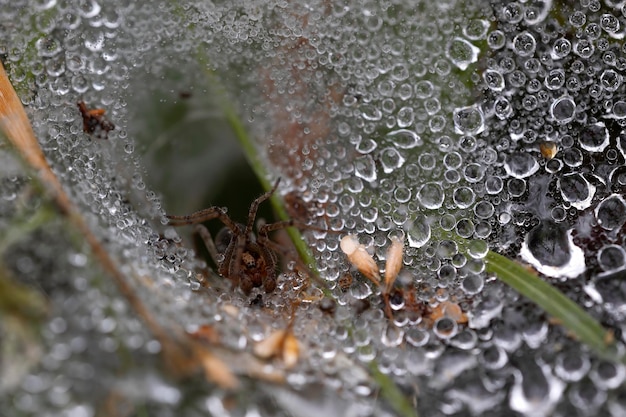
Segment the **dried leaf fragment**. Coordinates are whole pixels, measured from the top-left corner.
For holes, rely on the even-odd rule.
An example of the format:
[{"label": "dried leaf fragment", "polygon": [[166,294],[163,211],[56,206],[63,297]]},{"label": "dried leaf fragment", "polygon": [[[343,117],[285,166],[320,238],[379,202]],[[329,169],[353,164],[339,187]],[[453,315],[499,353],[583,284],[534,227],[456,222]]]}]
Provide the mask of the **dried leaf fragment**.
[{"label": "dried leaf fragment", "polygon": [[450,301],[444,301],[439,304],[433,308],[432,312],[429,318],[434,322],[438,319],[444,317],[448,317],[455,321],[456,323],[460,324],[464,324],[468,322],[468,318],[466,314],[462,311],[461,307],[457,303]]},{"label": "dried leaf fragment", "polygon": [[254,354],[258,357],[262,359],[280,358],[287,369],[291,368],[296,365],[300,355],[300,346],[298,341],[294,334],[288,330],[276,330],[261,342],[257,343],[254,349]]},{"label": "dried leaf fragment", "polygon": [[84,101],[81,101],[77,103],[83,122],[83,131],[100,139],[107,139],[108,136],[108,132],[115,129],[115,125],[105,117],[106,110],[100,108],[88,109]]},{"label": "dried leaf fragment", "polygon": [[201,360],[202,366],[205,372],[205,377],[209,380],[213,381],[223,388],[234,389],[239,388],[239,381],[228,366],[220,359],[205,349],[199,349],[197,354]]},{"label": "dried leaf fragment", "polygon": [[555,157],[559,150],[558,146],[555,142],[549,141],[545,141],[540,144],[540,151],[542,155],[545,159],[549,160]]},{"label": "dried leaf fragment", "polygon": [[352,265],[356,267],[363,275],[379,286],[381,281],[380,273],[378,266],[372,256],[367,251],[364,245],[360,244],[357,237],[353,235],[347,235],[342,238],[340,242],[341,250],[345,253]]},{"label": "dried leaf fragment", "polygon": [[388,249],[385,270],[385,282],[384,293],[389,293],[403,265],[403,261],[404,243],[398,238],[393,236],[391,245]]}]

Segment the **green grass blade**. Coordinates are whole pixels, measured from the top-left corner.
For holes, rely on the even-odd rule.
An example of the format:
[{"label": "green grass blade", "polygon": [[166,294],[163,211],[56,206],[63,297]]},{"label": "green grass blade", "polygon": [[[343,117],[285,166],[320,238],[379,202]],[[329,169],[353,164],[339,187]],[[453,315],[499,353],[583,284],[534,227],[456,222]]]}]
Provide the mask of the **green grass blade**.
[{"label": "green grass blade", "polygon": [[369,367],[370,373],[372,377],[376,382],[380,388],[382,397],[384,398],[399,416],[406,417],[418,417],[418,412],[405,395],[400,390],[393,380],[387,375],[381,372],[375,362],[371,362]]},{"label": "green grass blade", "polygon": [[537,276],[533,274],[522,265],[503,256],[490,251],[485,258],[487,272],[496,274],[499,279],[534,302],[552,316],[561,321],[562,325],[574,335],[581,342],[588,346],[598,355],[608,360],[620,360],[610,334],[603,326],[574,302],[557,289]]}]

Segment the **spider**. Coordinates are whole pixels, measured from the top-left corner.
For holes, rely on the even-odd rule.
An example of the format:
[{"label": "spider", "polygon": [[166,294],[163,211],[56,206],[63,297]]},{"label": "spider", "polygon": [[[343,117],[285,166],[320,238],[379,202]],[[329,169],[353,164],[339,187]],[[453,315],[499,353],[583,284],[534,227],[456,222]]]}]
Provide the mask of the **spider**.
[{"label": "spider", "polygon": [[[252,231],[259,205],[271,197],[278,187],[280,179],[278,179],[271,190],[265,193],[253,201],[250,207],[246,225],[234,221],[228,216],[225,208],[215,206],[184,216],[167,215],[170,225],[177,226],[197,224],[196,231],[202,239],[212,259],[217,266],[217,274],[229,279],[248,296],[253,288],[262,287],[266,293],[272,293],[276,287],[277,252],[285,257],[290,256],[302,267],[302,261],[290,251],[269,239],[269,232],[293,226],[311,227],[298,224],[293,220],[280,221],[259,226],[256,235]],[[215,242],[206,227],[198,223],[218,218],[225,226],[216,236]],[[303,269],[308,270],[305,265]]]}]

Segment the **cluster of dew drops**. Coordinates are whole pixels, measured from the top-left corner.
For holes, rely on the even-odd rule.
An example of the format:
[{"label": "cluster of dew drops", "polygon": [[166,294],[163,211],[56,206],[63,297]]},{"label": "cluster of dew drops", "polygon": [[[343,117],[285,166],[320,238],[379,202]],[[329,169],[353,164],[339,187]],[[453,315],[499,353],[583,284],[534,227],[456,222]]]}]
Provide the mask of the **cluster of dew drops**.
[{"label": "cluster of dew drops", "polygon": [[[318,161],[303,152],[302,164],[308,196],[334,229],[352,233],[382,266],[392,237],[401,237],[405,243],[404,269],[396,282],[405,295],[392,299],[393,320],[385,314],[381,292],[350,265],[333,236],[317,242],[318,266],[330,284],[337,302],[332,322],[314,337],[323,350],[309,361],[331,371],[338,357],[346,354],[364,364],[375,360],[382,372],[403,383],[424,377],[426,386],[438,390],[433,400],[452,414],[468,409],[479,414],[496,404],[524,413],[540,414],[573,404],[591,414],[603,406],[618,414],[623,406],[605,399],[624,379],[623,367],[595,360],[575,349],[564,349],[538,362],[535,357],[568,340],[563,331],[548,324],[544,315],[484,274],[485,244],[476,243],[464,254],[457,242],[465,238],[488,244],[495,250],[519,258],[550,278],[568,283],[573,299],[594,307],[594,312],[619,329],[620,311],[603,310],[603,297],[611,296],[612,306],[624,306],[614,275],[624,268],[624,246],[619,233],[624,223],[624,164],[622,83],[624,16],[620,3],[584,2],[556,11],[551,2],[517,2],[493,6],[487,15],[472,17],[450,11],[460,4],[448,1],[416,11],[404,4],[385,5],[337,3],[324,13],[311,13],[305,26],[287,12],[283,30],[267,33],[257,24],[258,15],[239,16],[231,10],[227,25],[208,25],[230,40],[229,49],[254,60],[245,46],[252,34],[284,51],[302,36],[302,52],[283,60],[267,53],[274,79],[295,102],[303,99],[292,85],[305,82],[314,85],[321,70],[341,80],[342,94],[330,111],[336,131],[310,147],[317,148]],[[428,311],[451,302],[468,315],[469,322],[448,317],[428,317]],[[356,384],[359,396],[371,393],[361,384]],[[296,120],[306,123],[306,115],[293,115]],[[444,9],[446,18],[432,18]]]},{"label": "cluster of dew drops", "polygon": [[[619,278],[626,264],[622,231],[625,223],[626,96],[624,92],[626,8],[621,2],[584,0],[556,6],[552,1],[491,2],[428,1],[416,8],[413,2],[311,2],[309,7],[282,1],[235,2],[223,5],[191,3],[179,8],[164,4],[148,11],[129,2],[61,1],[18,2],[0,9],[0,33],[14,43],[0,43],[13,82],[30,88],[21,91],[23,101],[32,110],[36,131],[55,168],[78,190],[76,198],[128,241],[147,241],[174,301],[159,300],[158,309],[185,315],[190,330],[205,324],[230,326],[222,342],[234,349],[247,350],[270,333],[274,316],[257,308],[242,294],[189,294],[178,287],[193,275],[183,267],[190,257],[175,232],[155,233],[124,204],[121,194],[110,190],[115,171],[101,151],[105,144],[84,137],[74,103],[85,96],[103,106],[117,126],[105,146],[132,156],[135,147],[125,128],[128,111],[125,93],[139,69],[158,74],[167,68],[169,60],[190,61],[204,47],[216,73],[247,62],[267,64],[281,94],[303,100],[294,85],[304,82],[318,88],[325,76],[341,87],[338,101],[329,106],[333,132],[310,148],[318,149],[316,161],[302,155],[307,200],[333,228],[354,234],[382,267],[392,236],[405,241],[404,267],[395,284],[404,294],[390,299],[393,318],[387,315],[381,291],[359,274],[339,249],[338,237],[330,234],[314,242],[321,274],[331,289],[337,305],[303,305],[292,326],[306,353],[288,381],[295,388],[320,381],[345,388],[344,395],[354,395],[364,415],[371,411],[374,386],[364,373],[346,366],[346,358],[365,366],[371,362],[409,392],[419,384],[419,401],[428,401],[432,415],[464,415],[513,410],[526,415],[566,414],[576,408],[579,415],[625,414],[626,402],[615,393],[626,373],[622,366],[595,359],[526,301],[485,274],[482,260],[487,248],[521,259],[565,288],[573,298],[618,330],[626,305]],[[110,333],[117,329],[133,335],[125,345],[131,352],[159,350],[131,321],[127,326],[89,311],[98,304],[104,312],[109,301],[91,291],[89,305],[66,307],[48,326],[49,360],[57,364],[27,378],[17,407],[27,414],[44,405],[51,412],[73,405],[74,416],[92,415],[94,410],[71,384],[92,377],[95,365],[71,359],[88,355],[87,343],[68,334],[87,325],[75,310],[102,322],[94,332],[105,334],[96,350],[116,350]],[[177,389],[150,376],[136,379],[156,391],[133,394],[176,408],[181,396]],[[276,293],[262,297],[265,305],[290,310],[283,299],[299,290],[284,276]],[[140,173],[127,182],[163,213],[156,193],[147,189]],[[55,389],[53,374],[81,365],[86,372],[70,372]],[[241,312],[235,319],[219,310],[218,303],[234,305]],[[467,320],[445,314],[444,304],[460,310]],[[242,83],[258,81],[258,73],[242,74]],[[220,411],[212,396],[200,406]],[[465,253],[457,243],[466,239],[475,241]],[[29,74],[18,63],[33,58]],[[290,54],[288,49],[301,39],[299,52]],[[35,44],[33,57],[20,53]],[[274,327],[286,326],[286,321],[276,320]],[[48,400],[36,399],[49,390]]]},{"label": "cluster of dew drops", "polygon": [[[584,414],[607,410],[619,416],[624,407],[610,391],[621,385],[625,374],[624,366],[599,361],[575,349],[561,349],[537,361],[535,355],[551,351],[568,337],[533,308],[484,274],[485,245],[477,244],[464,253],[457,243],[466,239],[486,241],[492,249],[518,259],[561,286],[571,296],[620,334],[626,297],[620,287],[626,261],[622,231],[625,221],[626,100],[622,73],[626,64],[624,40],[626,8],[619,2],[583,1],[557,11],[551,2],[515,2],[494,6],[489,17],[440,19],[410,13],[401,6],[380,9],[369,3],[357,10],[347,7],[333,9],[342,24],[329,24],[311,46],[317,51],[316,63],[332,69],[345,83],[347,90],[333,116],[337,123],[335,153],[354,161],[342,171],[343,188],[334,184],[324,205],[326,217],[340,219],[332,225],[354,234],[382,265],[392,237],[401,235],[406,245],[404,268],[397,279],[406,296],[393,305],[393,320],[382,313],[377,288],[362,277],[344,293],[336,292],[341,309],[348,306],[353,313],[362,307],[356,300],[368,299],[372,307],[350,325],[367,327],[367,340],[353,339],[360,362],[375,358],[385,372],[403,382],[420,375],[432,378],[426,386],[441,388],[450,414],[467,408],[478,414],[500,401],[521,413],[540,414],[574,405]],[[356,271],[332,242],[319,243],[321,267],[339,289],[345,274]],[[414,290],[413,298],[432,307],[452,301],[470,316],[467,324],[445,315],[433,321],[413,315],[407,294]],[[337,180],[321,168],[333,164],[332,155],[309,173],[316,184]],[[448,378],[458,377],[459,386],[437,374],[447,366]],[[488,369],[486,378],[470,371],[477,368]],[[507,395],[494,394],[494,388],[509,387]],[[347,352],[350,344],[343,342],[338,348]],[[345,52],[336,45],[354,45]],[[373,337],[379,324],[381,337]]]}]

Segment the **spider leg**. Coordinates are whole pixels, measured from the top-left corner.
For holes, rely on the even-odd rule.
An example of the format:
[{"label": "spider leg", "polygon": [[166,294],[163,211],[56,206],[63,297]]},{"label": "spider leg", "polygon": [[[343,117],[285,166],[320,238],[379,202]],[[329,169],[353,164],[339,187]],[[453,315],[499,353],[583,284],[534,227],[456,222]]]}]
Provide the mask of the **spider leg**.
[{"label": "spider leg", "polygon": [[249,211],[248,220],[245,231],[245,235],[249,236],[252,231],[254,222],[256,218],[257,211],[260,204],[270,198],[277,188],[280,182],[280,178],[278,178],[275,183],[272,189],[259,197],[253,201],[250,207]]},{"label": "spider leg", "polygon": [[205,246],[216,266],[219,269],[221,265],[224,261],[225,257],[220,261],[220,257],[219,255],[213,239],[208,229],[203,225],[196,225],[193,232],[198,234],[202,240]]},{"label": "spider leg", "polygon": [[239,286],[244,293],[248,296],[254,286],[252,281],[242,269],[243,256],[247,242],[246,235],[240,234],[231,242],[227,251],[228,260],[227,269],[227,273],[226,277],[232,280],[235,286]]},{"label": "spider leg", "polygon": [[169,224],[173,226],[178,226],[202,223],[206,221],[218,218],[225,225],[234,232],[238,229],[235,222],[231,220],[227,213],[225,208],[217,207],[211,207],[193,213],[188,215],[179,216],[171,215],[166,215],[169,221]]},{"label": "spider leg", "polygon": [[338,234],[344,233],[346,232],[329,229],[307,224],[296,220],[291,219],[267,224],[261,224],[258,230],[259,234],[263,233],[267,236],[270,232],[290,227],[295,227],[302,230],[312,230],[320,232],[324,232]]}]

